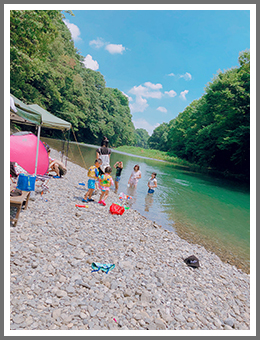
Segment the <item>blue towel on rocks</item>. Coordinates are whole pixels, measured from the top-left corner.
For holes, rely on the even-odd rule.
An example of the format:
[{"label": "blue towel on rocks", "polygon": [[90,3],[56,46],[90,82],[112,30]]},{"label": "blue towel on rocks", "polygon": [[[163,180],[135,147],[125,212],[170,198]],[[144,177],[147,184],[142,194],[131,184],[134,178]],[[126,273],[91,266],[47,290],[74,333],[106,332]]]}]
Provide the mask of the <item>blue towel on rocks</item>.
[{"label": "blue towel on rocks", "polygon": [[91,265],[93,270],[90,272],[95,272],[100,270],[101,268],[101,270],[106,272],[106,274],[115,267],[115,264],[103,264],[95,262],[94,261]]}]

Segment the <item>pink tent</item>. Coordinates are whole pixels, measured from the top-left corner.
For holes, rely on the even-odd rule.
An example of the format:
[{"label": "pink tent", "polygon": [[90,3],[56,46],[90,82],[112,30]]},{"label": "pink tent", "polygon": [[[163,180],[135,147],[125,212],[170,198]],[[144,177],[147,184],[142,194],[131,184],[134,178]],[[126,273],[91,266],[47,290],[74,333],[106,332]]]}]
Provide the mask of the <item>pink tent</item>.
[{"label": "pink tent", "polygon": [[[10,136],[10,162],[16,162],[22,167],[30,174],[34,174],[35,172],[36,157],[37,143],[37,137],[33,133],[27,132],[19,132]],[[47,172],[49,165],[49,159],[47,151],[43,143],[39,140],[39,146],[37,167],[36,175],[43,175]]]}]

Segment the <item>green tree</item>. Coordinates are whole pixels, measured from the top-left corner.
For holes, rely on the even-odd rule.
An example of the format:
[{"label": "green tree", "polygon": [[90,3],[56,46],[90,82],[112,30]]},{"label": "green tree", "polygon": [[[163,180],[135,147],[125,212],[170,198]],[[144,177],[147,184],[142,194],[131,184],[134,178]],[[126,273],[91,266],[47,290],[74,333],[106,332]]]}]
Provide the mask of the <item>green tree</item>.
[{"label": "green tree", "polygon": [[142,128],[139,128],[135,130],[135,134],[136,140],[135,146],[147,149],[148,147],[148,142],[149,136],[148,131]]},{"label": "green tree", "polygon": [[[153,133],[148,142],[150,147],[162,150],[170,151],[179,157],[200,165],[204,167],[211,167],[215,169],[226,173],[241,174],[249,179],[250,171],[250,52],[247,50],[240,53],[238,58],[240,66],[232,68],[224,72],[219,72],[206,87],[204,95],[199,99],[194,101],[181,112],[176,118],[169,122],[168,127],[163,124],[156,128]],[[163,133],[167,134],[167,139],[163,140]],[[160,142],[165,141],[166,150]]]},{"label": "green tree", "polygon": [[69,30],[62,20],[64,17],[61,11],[27,11],[10,11],[10,26],[11,30],[10,43],[10,92],[27,104],[36,103],[61,118],[71,122],[79,142],[94,143],[99,143],[104,134],[111,140],[111,146],[117,146],[125,144],[133,145],[135,140],[135,132],[129,107],[128,99],[117,89],[107,89],[103,75],[99,72],[84,68],[83,59],[75,47]]},{"label": "green tree", "polygon": [[165,123],[162,123],[162,124],[155,128],[152,135],[150,136],[148,140],[148,144],[150,148],[159,150],[163,151],[167,151],[169,149],[168,146],[168,138],[169,124]]}]

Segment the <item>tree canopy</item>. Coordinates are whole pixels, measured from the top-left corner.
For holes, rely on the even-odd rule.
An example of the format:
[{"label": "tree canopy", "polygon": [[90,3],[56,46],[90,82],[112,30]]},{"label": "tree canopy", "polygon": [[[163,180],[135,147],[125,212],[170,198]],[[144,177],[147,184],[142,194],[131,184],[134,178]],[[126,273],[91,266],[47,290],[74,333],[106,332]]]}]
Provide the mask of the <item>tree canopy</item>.
[{"label": "tree canopy", "polygon": [[180,113],[175,119],[171,120],[168,124],[164,123],[157,127],[148,141],[149,146],[153,148],[170,152],[181,158],[204,167],[210,167],[222,172],[236,174],[241,174],[248,178],[250,174],[250,52],[247,50],[240,53],[238,58],[240,66],[228,70],[224,72],[219,72],[207,85],[205,89],[205,93],[200,99],[195,100]]},{"label": "tree canopy", "polygon": [[99,144],[104,134],[108,137],[112,147],[126,144],[133,145],[135,141],[135,131],[131,116],[127,97],[117,89],[107,88],[103,75],[99,72],[85,68],[82,57],[75,47],[69,30],[63,21],[64,17],[61,11],[47,10],[32,11],[28,10],[12,10],[10,14],[10,92],[18,98],[28,104],[37,104],[57,116],[70,122],[77,136],[78,142],[95,143]]},{"label": "tree canopy", "polygon": [[148,131],[142,128],[137,128],[135,131],[136,141],[135,146],[147,149],[148,147],[148,142],[149,136]]}]

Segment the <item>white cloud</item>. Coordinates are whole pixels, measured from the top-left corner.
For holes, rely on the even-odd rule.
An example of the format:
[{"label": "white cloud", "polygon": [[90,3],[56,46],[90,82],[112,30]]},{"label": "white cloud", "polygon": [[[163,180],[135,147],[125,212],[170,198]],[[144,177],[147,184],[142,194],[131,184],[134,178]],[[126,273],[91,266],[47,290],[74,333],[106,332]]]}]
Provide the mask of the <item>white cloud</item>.
[{"label": "white cloud", "polygon": [[105,44],[102,38],[98,38],[95,40],[93,40],[89,42],[90,47],[92,45],[94,45],[94,47],[99,48],[103,47]]},{"label": "white cloud", "polygon": [[162,85],[158,83],[159,84],[154,84],[150,82],[145,82],[144,85],[149,88],[153,89],[154,90],[163,88],[162,87]]},{"label": "white cloud", "polygon": [[176,75],[173,73],[168,74],[168,76],[176,77],[178,78],[182,78],[186,80],[186,81],[190,81],[192,79],[192,75],[190,73],[186,72],[185,74],[181,75],[180,74]]},{"label": "white cloud", "polygon": [[136,129],[138,128],[142,128],[148,131],[148,134],[151,136],[154,129],[160,125],[159,123],[158,123],[154,125],[152,125],[149,123],[144,119],[140,118],[141,119],[133,120],[133,123]]},{"label": "white cloud", "polygon": [[147,100],[141,97],[142,96],[137,96],[136,99],[135,103],[129,105],[130,107],[131,113],[138,112],[143,112],[149,105],[147,104]]},{"label": "white cloud", "polygon": [[156,109],[157,110],[161,112],[167,113],[167,109],[165,107],[161,107],[161,106]]},{"label": "white cloud", "polygon": [[122,44],[107,44],[105,48],[109,53],[114,54],[122,54],[125,49]]},{"label": "white cloud", "polygon": [[91,55],[88,54],[85,58],[83,62],[83,63],[85,66],[85,67],[90,69],[95,70],[99,69],[99,65],[97,61],[93,60]]},{"label": "white cloud", "polygon": [[174,97],[178,94],[173,90],[169,90],[171,91],[165,91],[164,93],[170,97]]},{"label": "white cloud", "polygon": [[[156,84],[158,85],[153,84],[149,83],[149,86],[150,88],[140,85],[138,86],[134,86],[131,90],[130,88],[129,93],[133,94],[137,96],[141,96],[147,98],[155,98],[159,99],[162,97],[162,93],[159,91],[153,91],[151,86],[153,85],[155,88],[159,88],[155,86],[160,85],[162,84]],[[147,84],[146,82],[145,84]]]},{"label": "white cloud", "polygon": [[186,100],[186,93],[187,95],[189,91],[187,90],[185,90],[180,93],[180,98],[184,100]]},{"label": "white cloud", "polygon": [[180,75],[180,78],[183,78],[187,81],[191,80],[192,78],[191,74],[187,72],[183,75]]},{"label": "white cloud", "polygon": [[79,37],[80,33],[79,27],[74,24],[70,23],[69,20],[65,19],[64,22],[66,26],[67,26],[71,33],[72,38],[74,41],[78,41],[82,39]]},{"label": "white cloud", "polygon": [[160,90],[163,86],[160,84],[154,84],[150,82],[147,82],[143,85],[135,86],[128,91],[130,93],[136,96],[135,101],[135,103],[131,104],[130,107],[132,113],[137,112],[142,112],[149,106],[146,99],[144,98],[150,98],[161,99],[163,94]]}]

